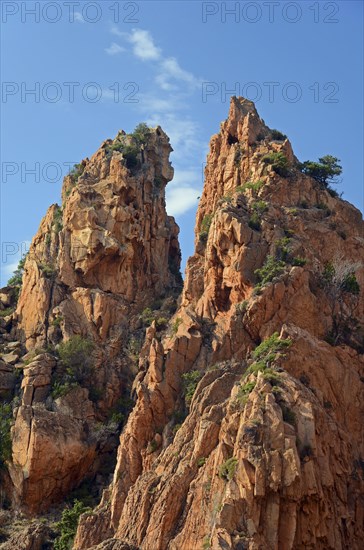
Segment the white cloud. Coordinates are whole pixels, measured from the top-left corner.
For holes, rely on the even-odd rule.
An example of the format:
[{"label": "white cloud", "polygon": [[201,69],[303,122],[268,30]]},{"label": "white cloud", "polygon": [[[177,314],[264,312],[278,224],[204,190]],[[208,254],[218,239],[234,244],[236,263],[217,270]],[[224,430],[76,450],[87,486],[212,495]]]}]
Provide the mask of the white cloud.
[{"label": "white cloud", "polygon": [[128,36],[128,34],[119,30],[114,24],[111,28],[110,32],[115,35],[119,37],[124,38],[126,39]]},{"label": "white cloud", "polygon": [[121,46],[114,42],[107,48],[105,48],[106,53],[109,55],[115,55],[125,51],[125,48],[121,47]]},{"label": "white cloud", "polygon": [[191,73],[181,68],[178,62],[175,58],[171,57],[163,60],[160,64],[160,68],[161,72],[157,75],[156,80],[158,84],[162,89],[167,91],[177,89],[176,85],[171,84],[170,80],[181,81],[187,84],[192,87],[196,87],[200,84],[201,80],[197,78]]},{"label": "white cloud", "polygon": [[199,191],[191,187],[187,186],[179,186],[177,187],[170,184],[166,189],[166,206],[168,214],[174,216],[182,215],[192,208],[196,206],[198,201]]},{"label": "white cloud", "polygon": [[147,62],[154,74],[154,84],[151,89],[140,94],[139,101],[137,108],[147,123],[153,127],[160,125],[170,138],[171,144],[174,150],[172,154],[172,162],[175,166],[175,177],[166,190],[167,213],[178,216],[197,206],[198,197],[201,193],[202,181],[201,172],[199,168],[195,171],[182,168],[188,166],[200,166],[204,151],[204,147],[201,143],[199,125],[188,115],[189,103],[189,98],[197,90],[201,80],[187,70],[183,69],[175,57],[163,55],[162,50],[156,45],[150,32],[142,29],[134,29],[128,33],[124,32],[113,26],[110,33],[131,44],[134,56],[142,61]]},{"label": "white cloud", "polygon": [[161,55],[161,50],[155,46],[153,39],[149,31],[144,30],[140,29],[133,29],[131,33],[127,35],[127,40],[133,44],[133,51],[134,55],[144,61],[151,60],[156,60],[160,59]]},{"label": "white cloud", "polygon": [[[170,138],[171,144],[175,151],[174,156],[176,158],[185,159],[187,155],[193,154],[200,151],[201,147],[201,144],[198,138],[198,126],[195,121],[178,112],[168,113],[169,112],[163,114],[162,122],[163,128]],[[155,112],[146,122],[152,126],[155,126],[161,123],[161,115]]]},{"label": "white cloud", "polygon": [[74,20],[80,23],[85,23],[85,21],[83,17],[82,13],[78,12],[75,12],[74,15]]}]

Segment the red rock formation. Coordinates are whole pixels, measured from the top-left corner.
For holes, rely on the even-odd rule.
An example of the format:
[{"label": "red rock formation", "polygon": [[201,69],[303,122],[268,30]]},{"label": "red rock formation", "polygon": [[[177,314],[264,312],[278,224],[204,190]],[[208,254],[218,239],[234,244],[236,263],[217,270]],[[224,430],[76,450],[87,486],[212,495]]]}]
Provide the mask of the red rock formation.
[{"label": "red rock formation", "polygon": [[[168,158],[171,150],[168,138],[159,126],[138,139],[121,132],[114,141],[107,140],[92,157],[82,162],[64,182],[62,207],[51,205],[32,242],[25,266],[22,289],[14,319],[17,323],[18,336],[30,353],[16,366],[23,370],[21,404],[15,411],[15,423],[12,429],[13,460],[9,467],[14,486],[16,505],[29,514],[43,511],[66,495],[88,475],[94,475],[100,460],[108,459],[108,455],[103,455],[106,435],[113,440],[116,427],[100,430],[99,423],[107,424],[117,401],[128,388],[136,372],[128,350],[136,331],[142,331],[140,313],[157,300],[162,301],[179,290],[180,251],[177,238],[179,230],[172,217],[166,216],[164,187],[174,174]],[[93,342],[93,367],[82,385],[76,384],[61,388],[57,397],[51,391],[56,380],[62,385],[62,365],[56,362],[55,352],[59,343],[76,335]],[[1,366],[1,387],[6,388],[12,384],[11,367]],[[19,362],[19,353],[12,363]],[[9,364],[11,358],[4,355]]]},{"label": "red rock formation", "polygon": [[[363,459],[363,386],[363,265],[357,261],[363,258],[363,225],[360,212],[344,200],[339,199],[312,178],[301,173],[288,139],[273,140],[271,132],[259,117],[252,102],[233,97],[228,118],[211,141],[204,188],[197,215],[195,255],[188,261],[182,304],[160,342],[153,327],[149,328],[140,358],[140,370],[133,384],[137,402],[121,435],[114,480],[96,511],[81,518],[74,549],[102,548],[102,540],[111,547],[119,541],[146,550],[189,550],[193,548],[268,549],[360,549],[363,541],[363,479],[360,465]],[[283,153],[283,168],[273,164],[271,153]],[[348,287],[352,271],[361,288]],[[189,400],[199,377],[199,382],[189,405]]]}]

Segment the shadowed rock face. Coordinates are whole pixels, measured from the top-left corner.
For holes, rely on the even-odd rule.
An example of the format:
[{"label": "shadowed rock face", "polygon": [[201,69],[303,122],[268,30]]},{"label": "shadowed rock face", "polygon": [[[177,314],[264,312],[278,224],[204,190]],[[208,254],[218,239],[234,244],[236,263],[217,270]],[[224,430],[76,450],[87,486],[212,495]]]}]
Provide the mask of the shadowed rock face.
[{"label": "shadowed rock face", "polygon": [[[235,549],[360,549],[363,538],[363,479],[360,467],[363,457],[363,341],[363,266],[356,263],[363,258],[363,225],[360,212],[299,171],[289,140],[275,140],[249,100],[232,97],[229,116],[211,140],[203,191],[197,215],[195,253],[188,261],[181,305],[163,338],[157,338],[155,325],[148,329],[133,387],[137,400],[120,438],[117,464],[112,483],[94,514],[82,516],[73,548],[113,548],[116,541],[146,550],[190,550],[194,548]],[[326,263],[333,262],[337,273],[351,265],[360,287],[359,294],[347,292],[324,277]],[[267,154],[282,153],[288,161],[284,176],[276,171]]]},{"label": "shadowed rock face", "polygon": [[[46,510],[50,504],[63,498],[87,476],[92,476],[110,457],[110,452],[117,443],[114,433],[118,426],[104,430],[99,425],[106,425],[120,396],[128,390],[137,368],[130,357],[130,341],[142,332],[140,313],[154,301],[167,299],[180,291],[180,251],[178,241],[178,225],[165,211],[165,187],[174,175],[168,156],[172,150],[168,138],[160,127],[148,131],[140,143],[121,131],[116,139],[106,141],[92,157],[83,161],[75,173],[65,178],[62,195],[64,205],[50,207],[33,240],[25,265],[22,289],[13,319],[23,350],[11,363],[23,370],[21,403],[15,411],[15,421],[12,431],[13,463],[9,466],[14,488],[14,502],[29,514]],[[77,335],[92,342],[93,370],[81,385],[76,385],[57,397],[51,393],[57,373],[61,367],[55,353],[56,345]],[[11,357],[6,355],[0,367],[1,389],[14,388],[14,367],[9,365]],[[132,148],[131,156],[121,153],[128,146]],[[18,356],[29,350],[23,361]]]}]

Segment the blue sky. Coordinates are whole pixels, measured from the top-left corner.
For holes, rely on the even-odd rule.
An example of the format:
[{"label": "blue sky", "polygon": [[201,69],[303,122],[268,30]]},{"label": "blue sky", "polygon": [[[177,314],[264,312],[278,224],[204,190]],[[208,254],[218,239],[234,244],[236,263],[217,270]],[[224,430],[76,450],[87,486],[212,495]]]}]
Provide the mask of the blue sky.
[{"label": "blue sky", "polygon": [[195,212],[203,182],[203,169],[210,137],[219,130],[219,124],[227,115],[230,95],[245,95],[256,102],[259,113],[268,125],[287,133],[300,160],[315,159],[326,154],[333,154],[341,159],[344,171],[338,190],[344,192],[344,198],[363,208],[363,3],[359,1],[327,2],[202,2],[198,1],[92,2],[58,2],[2,2],[1,195],[1,281],[4,285],[19,258],[20,251],[27,247],[49,205],[60,200],[62,178],[69,166],[92,154],[106,138],[115,136],[119,129],[130,131],[141,121],[161,125],[172,139],[175,179],[167,186],[167,210],[176,217],[181,229],[181,243],[184,263],[193,250]]}]

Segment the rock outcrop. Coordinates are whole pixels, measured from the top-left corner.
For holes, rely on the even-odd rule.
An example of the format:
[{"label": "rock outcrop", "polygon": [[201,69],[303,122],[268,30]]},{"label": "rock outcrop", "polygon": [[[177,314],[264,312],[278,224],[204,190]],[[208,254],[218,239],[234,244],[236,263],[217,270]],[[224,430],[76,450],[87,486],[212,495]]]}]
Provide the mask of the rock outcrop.
[{"label": "rock outcrop", "polygon": [[188,263],[181,305],[161,340],[156,337],[155,326],[148,329],[133,387],[137,400],[121,436],[113,482],[94,513],[82,515],[74,547],[78,550],[116,543],[130,544],[145,550],[189,550],[193,548],[234,549],[360,549],[363,536],[363,433],[360,419],[363,415],[363,263],[363,224],[360,212],[317,181],[301,172],[288,139],[272,131],[262,121],[250,101],[232,97],[229,116],[211,141],[204,187],[197,215],[195,253]]},{"label": "rock outcrop", "polygon": [[[16,392],[21,396],[13,407],[12,460],[6,461],[11,477],[3,480],[16,508],[35,515],[63,498],[84,479],[94,478],[118,445],[116,464],[97,508],[81,516],[73,546],[75,550],[189,550],[201,548],[248,550],[360,550],[364,536],[363,468],[364,358],[364,228],[361,213],[324,183],[304,173],[286,136],[267,127],[251,101],[232,97],[229,115],[210,143],[204,187],[197,214],[194,255],[188,260],[184,285],[180,288],[178,227],[165,211],[164,188],[173,175],[169,162],[170,142],[161,129],[140,128],[133,136],[120,132],[115,141],[107,140],[90,160],[86,159],[64,180],[62,210],[54,204],[43,219],[26,262],[21,295],[15,312],[5,309],[15,301],[7,289],[0,310],[6,310],[1,325],[0,397]],[[83,351],[79,362],[67,364],[67,341]],[[46,539],[50,534],[37,526],[22,535],[29,541]],[[5,544],[17,544],[16,534]]]},{"label": "rock outcrop", "polygon": [[[14,412],[15,422],[12,428],[12,461],[8,467],[14,486],[13,500],[25,513],[36,513],[47,509],[51,503],[61,500],[86,477],[95,475],[102,461],[111,461],[112,440],[116,446],[115,432],[120,428],[120,420],[113,422],[120,400],[127,396],[136,371],[132,347],[137,345],[143,333],[142,313],[146,308],[159,309],[165,300],[173,303],[180,290],[180,253],[178,241],[178,225],[165,211],[165,187],[174,175],[168,156],[172,150],[168,138],[161,128],[149,129],[142,127],[138,134],[128,135],[121,131],[114,140],[107,140],[91,158],[83,161],[65,179],[62,193],[63,205],[50,207],[33,240],[25,263],[22,287],[16,310],[12,315],[19,347],[4,355],[0,367],[0,391],[11,390],[14,385],[14,367],[21,374],[21,400]],[[76,342],[80,348],[78,362],[71,365],[59,360],[57,350],[60,342]]]}]

